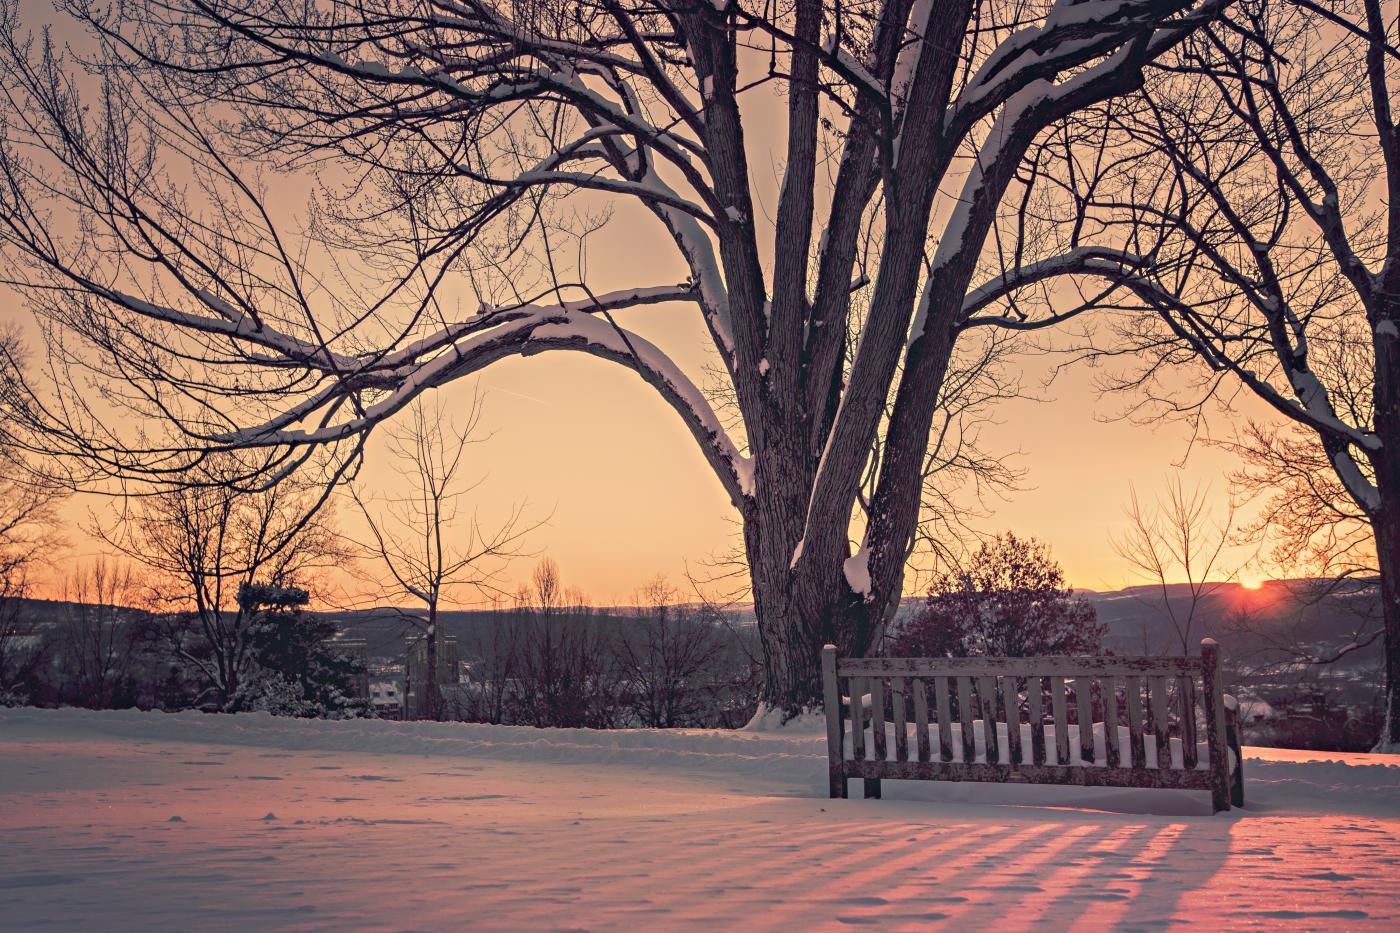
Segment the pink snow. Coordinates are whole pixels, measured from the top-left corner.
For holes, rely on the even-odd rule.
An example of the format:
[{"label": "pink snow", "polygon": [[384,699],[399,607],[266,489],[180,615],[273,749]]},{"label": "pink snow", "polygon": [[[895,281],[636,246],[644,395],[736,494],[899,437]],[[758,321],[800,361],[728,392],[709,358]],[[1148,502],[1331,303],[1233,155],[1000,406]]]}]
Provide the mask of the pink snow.
[{"label": "pink snow", "polygon": [[1395,928],[1400,919],[1400,772],[1394,757],[1246,749],[1247,809],[1211,817],[1204,793],[886,781],[884,800],[827,800],[825,742],[820,722],[774,731],[585,731],[442,724],[298,721],[266,717],[0,710],[0,927],[73,929],[342,928],[833,929],[843,925],[1090,928],[1191,923],[1211,927]]}]

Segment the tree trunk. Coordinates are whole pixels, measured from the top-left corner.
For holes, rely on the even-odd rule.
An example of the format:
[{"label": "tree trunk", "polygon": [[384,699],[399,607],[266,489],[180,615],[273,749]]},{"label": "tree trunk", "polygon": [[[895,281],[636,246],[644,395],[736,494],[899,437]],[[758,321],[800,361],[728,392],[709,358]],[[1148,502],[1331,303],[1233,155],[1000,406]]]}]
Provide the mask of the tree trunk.
[{"label": "tree trunk", "polygon": [[768,423],[769,446],[759,463],[755,496],[744,516],[745,547],[763,650],[764,684],[760,700],[764,708],[782,710],[785,718],[822,707],[820,656],[824,644],[835,644],[842,656],[863,656],[872,648],[870,616],[864,596],[853,591],[843,569],[849,554],[848,519],[856,504],[853,489],[843,511],[846,521],[807,529],[807,508],[815,477],[815,463],[808,462],[805,425],[802,418],[781,418]]},{"label": "tree trunk", "polygon": [[786,717],[822,708],[821,649],[826,643],[836,644],[840,656],[864,656],[875,646],[860,636],[871,629],[866,603],[849,589],[841,566],[830,567],[830,585],[820,586],[817,581],[801,584],[796,575],[791,575],[791,585],[770,588],[759,583],[760,575],[754,574],[755,611],[759,620],[765,666],[761,705],[768,709],[781,710]]},{"label": "tree trunk", "polygon": [[214,685],[221,711],[237,712],[230,707],[236,695],[239,683],[236,671],[231,663],[227,660],[225,652],[219,651],[216,657],[218,673],[220,682]]},{"label": "tree trunk", "polygon": [[1400,752],[1400,528],[1393,508],[1387,515],[1383,496],[1382,514],[1375,523],[1376,548],[1380,575],[1381,606],[1384,629],[1384,645],[1386,674],[1384,720],[1376,751]]},{"label": "tree trunk", "polygon": [[429,605],[427,628],[424,641],[426,654],[424,681],[419,702],[419,718],[431,720],[439,719],[440,704],[438,702],[438,659],[437,606],[435,602]]},{"label": "tree trunk", "polygon": [[1385,714],[1378,750],[1400,752],[1400,300],[1385,301],[1374,323],[1375,382],[1374,387],[1374,430],[1381,447],[1370,456],[1380,504],[1371,517],[1379,571],[1386,665]]},{"label": "tree trunk", "polygon": [[[884,440],[879,482],[866,523],[863,563],[847,572],[852,555],[849,534],[858,491],[855,485],[829,493],[840,501],[813,503],[818,468],[825,450],[814,460],[805,440],[813,414],[796,401],[764,414],[764,448],[757,452],[756,495],[744,517],[746,549],[764,653],[765,684],[760,703],[787,716],[822,707],[821,648],[830,642],[842,657],[863,657],[879,649],[879,638],[898,610],[910,546],[919,523],[930,424],[946,374],[954,342],[953,324],[971,273],[970,260],[930,285],[941,298],[930,305],[930,324],[899,385],[895,411]],[[920,253],[911,249],[906,262],[917,270]],[[896,297],[899,303],[913,305],[912,290]],[[899,258],[888,248],[882,262],[889,266]],[[813,520],[814,512],[828,517]]]}]

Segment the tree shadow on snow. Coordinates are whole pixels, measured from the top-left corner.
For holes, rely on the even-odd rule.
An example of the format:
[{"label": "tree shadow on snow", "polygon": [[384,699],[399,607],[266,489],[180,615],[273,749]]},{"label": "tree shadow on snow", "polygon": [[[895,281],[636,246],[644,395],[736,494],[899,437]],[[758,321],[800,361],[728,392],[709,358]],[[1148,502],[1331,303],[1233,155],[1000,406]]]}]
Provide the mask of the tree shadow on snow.
[{"label": "tree shadow on snow", "polygon": [[1147,930],[1183,921],[1172,916],[1190,912],[1191,898],[1223,870],[1230,856],[1232,829],[1249,812],[1236,810],[1212,816],[1208,794],[1144,790],[884,782],[884,801],[849,801],[835,809],[844,824],[866,820],[875,838],[891,829],[889,840],[859,846],[851,859],[835,858],[826,866],[837,880],[859,873],[873,851],[879,871],[854,899],[827,888],[822,899],[827,918],[849,924],[945,921],[958,927],[1043,924],[1065,930],[1080,922]]}]

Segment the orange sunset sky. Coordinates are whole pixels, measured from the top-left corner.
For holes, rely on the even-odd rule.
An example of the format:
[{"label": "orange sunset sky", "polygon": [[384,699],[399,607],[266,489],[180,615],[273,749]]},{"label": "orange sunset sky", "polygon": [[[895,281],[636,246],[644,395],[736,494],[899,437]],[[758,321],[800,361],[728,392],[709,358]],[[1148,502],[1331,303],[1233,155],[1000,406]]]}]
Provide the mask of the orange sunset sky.
[{"label": "orange sunset sky", "polygon": [[[566,583],[584,591],[598,604],[629,601],[638,585],[660,573],[684,588],[686,568],[737,546],[737,526],[726,498],[683,425],[648,386],[620,366],[574,353],[555,353],[494,364],[479,378],[485,406],[482,428],[492,436],[472,449],[469,475],[484,478],[463,511],[477,507],[485,527],[508,514],[513,504],[528,500],[527,519],[550,518],[524,545],[557,560]],[[1076,588],[1113,589],[1141,581],[1114,551],[1109,536],[1121,534],[1131,487],[1150,502],[1178,471],[1186,487],[1207,486],[1222,515],[1229,489],[1225,474],[1237,464],[1229,454],[1197,443],[1186,460],[1189,434],[1184,424],[1167,421],[1148,427],[1113,418],[1128,400],[1098,397],[1091,369],[1078,365],[1045,388],[1041,384],[1055,359],[1030,351],[1017,357],[1025,389],[1046,400],[1004,402],[982,436],[989,453],[1021,452],[1014,462],[1027,473],[1022,490],[988,504],[993,514],[975,523],[987,531],[1010,530],[1047,541]],[[588,266],[590,285],[597,293],[618,287],[682,282],[687,274],[673,244],[652,217],[622,204],[590,245]],[[745,96],[747,139],[757,198],[770,219],[782,165],[784,101],[769,88],[757,88]],[[619,322],[661,345],[700,383],[710,348],[694,307],[661,305],[619,313]],[[76,559],[94,558],[101,548],[77,527],[111,507],[96,496],[78,496],[65,507],[71,551],[46,582],[52,587]],[[389,492],[401,481],[385,460],[382,437],[372,443],[365,481]],[[292,210],[306,202],[306,187],[290,179],[272,179],[280,203]],[[34,335],[18,296],[0,291],[0,316]],[[24,17],[34,28],[54,18],[49,4],[31,0],[23,5]],[[447,407],[467,408],[474,384],[466,381],[445,391]],[[444,292],[444,304],[474,311],[476,298],[463,286]],[[523,557],[508,569],[503,587],[528,578],[535,560]],[[1254,549],[1238,548],[1225,563],[1230,569],[1246,562]],[[1240,399],[1242,413],[1268,418],[1259,405]],[[353,534],[359,526],[343,507],[339,526]],[[1216,416],[1211,428],[1226,437],[1232,424]],[[58,39],[75,38],[71,24],[58,24]],[[925,589],[926,581],[910,577],[909,592]],[[1249,576],[1268,575],[1268,569],[1252,565]]]}]

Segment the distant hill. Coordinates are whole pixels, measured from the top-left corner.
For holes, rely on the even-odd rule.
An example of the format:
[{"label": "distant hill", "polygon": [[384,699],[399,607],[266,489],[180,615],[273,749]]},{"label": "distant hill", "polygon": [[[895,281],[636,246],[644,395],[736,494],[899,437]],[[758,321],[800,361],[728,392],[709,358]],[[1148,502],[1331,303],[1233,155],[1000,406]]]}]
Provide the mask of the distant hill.
[{"label": "distant hill", "polygon": [[[1268,581],[1255,590],[1232,583],[1212,585],[1210,593],[1199,601],[1191,623],[1190,646],[1209,634],[1217,638],[1228,653],[1240,655],[1260,650],[1268,641],[1255,633],[1302,641],[1319,646],[1339,646],[1367,624],[1367,614],[1375,611],[1374,589],[1367,580],[1330,588],[1325,580]],[[1180,651],[1180,640],[1164,606],[1164,591],[1155,586],[1136,586],[1109,592],[1078,590],[1077,594],[1091,603],[1108,629],[1107,648],[1120,655]],[[346,612],[326,612],[347,636],[365,639],[370,656],[391,657],[401,654],[403,637],[415,629],[402,611],[386,608]],[[445,610],[439,616],[442,631],[458,638],[465,652],[509,616],[492,610]],[[39,628],[64,621],[73,604],[54,600],[24,600],[21,617]],[[1165,599],[1180,620],[1190,614],[1190,593],[1185,584],[1167,586]],[[1348,659],[1347,664],[1372,664],[1379,655],[1379,644]],[[731,613],[732,624],[753,624],[752,607],[741,607]],[[900,617],[917,611],[924,601],[922,596],[902,600]],[[626,616],[634,613],[632,606],[596,609],[596,614]]]},{"label": "distant hill", "polygon": [[[84,604],[68,601],[44,599],[22,599],[18,601],[20,605],[19,618],[24,625],[40,627],[62,623],[73,616],[75,611]],[[143,610],[131,609],[134,617],[141,614]]]},{"label": "distant hill", "polygon": [[[1367,619],[1376,611],[1375,586],[1369,581],[1342,582],[1300,579],[1268,581],[1253,589],[1234,583],[1212,585],[1196,605],[1193,617],[1189,586],[1179,584],[1166,587],[1136,586],[1113,592],[1083,592],[1109,630],[1108,647],[1116,652],[1136,654],[1180,650],[1181,639],[1165,607],[1169,606],[1183,627],[1190,620],[1188,647],[1193,649],[1202,637],[1213,636],[1232,654],[1245,655],[1265,649],[1271,639],[1334,647],[1349,641],[1356,630],[1374,627]],[[1380,653],[1378,644],[1373,652],[1361,652],[1352,661],[1366,664]]]}]

